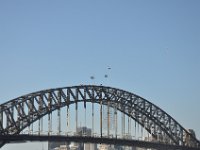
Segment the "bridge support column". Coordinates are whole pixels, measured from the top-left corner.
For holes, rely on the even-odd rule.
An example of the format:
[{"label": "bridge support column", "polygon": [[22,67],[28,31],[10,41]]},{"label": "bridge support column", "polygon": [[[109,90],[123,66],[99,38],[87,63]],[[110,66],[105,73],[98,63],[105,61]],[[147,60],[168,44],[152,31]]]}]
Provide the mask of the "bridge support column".
[{"label": "bridge support column", "polygon": [[94,103],[92,103],[92,134],[94,137]]},{"label": "bridge support column", "polygon": [[131,136],[131,120],[129,116],[128,117],[128,135]]},{"label": "bridge support column", "polygon": [[102,139],[102,127],[103,129],[102,124],[102,101],[101,99],[100,106],[100,133]]},{"label": "bridge support column", "polygon": [[76,133],[78,130],[78,90],[76,88],[75,93],[75,102],[76,116]]},{"label": "bridge support column", "polygon": [[66,133],[68,136],[68,129],[70,132],[70,128],[69,130],[70,127],[70,124],[69,119],[70,121],[69,116],[70,118],[69,109],[69,104],[67,107],[67,120]]},{"label": "bridge support column", "polygon": [[48,101],[47,99],[48,103],[48,111],[49,109],[48,118],[48,128],[49,132],[48,130],[48,135],[51,135],[52,129],[52,114],[51,110],[52,100],[51,93],[49,93],[48,96]]},{"label": "bridge support column", "polygon": [[38,135],[40,135],[40,128],[41,124],[40,126],[41,120],[42,119],[39,119],[38,124]]},{"label": "bridge support column", "polygon": [[61,102],[61,94],[59,90],[58,92],[58,107],[59,107],[57,111],[58,123],[57,127],[58,126],[57,128],[58,132],[57,134],[60,135],[61,129],[61,108],[60,110]]},{"label": "bridge support column", "polygon": [[76,111],[76,133],[78,130],[78,104],[76,103],[75,105],[76,109],[75,107]]},{"label": "bridge support column", "polygon": [[109,138],[110,132],[109,134],[110,130],[110,101],[108,101],[107,104],[107,135]]},{"label": "bridge support column", "polygon": [[62,110],[58,109],[58,115],[57,113],[58,121],[58,126],[57,124],[58,128],[57,126],[58,134],[59,135],[60,135],[61,129],[61,111]]},{"label": "bridge support column", "polygon": [[94,94],[94,90],[92,90],[92,134],[94,137],[94,124],[95,126],[94,121],[94,100],[95,102]]},{"label": "bridge support column", "polygon": [[[122,125],[121,126],[122,138],[124,138],[125,134],[125,114],[123,113],[121,113],[121,121]],[[123,111],[125,110],[125,109],[122,105]]]},{"label": "bridge support column", "polygon": [[115,129],[115,136],[117,139],[117,131],[118,133],[117,128],[118,128],[117,123],[117,107],[115,103],[114,113],[115,117],[115,121],[114,119],[115,123],[115,127],[114,125]]}]

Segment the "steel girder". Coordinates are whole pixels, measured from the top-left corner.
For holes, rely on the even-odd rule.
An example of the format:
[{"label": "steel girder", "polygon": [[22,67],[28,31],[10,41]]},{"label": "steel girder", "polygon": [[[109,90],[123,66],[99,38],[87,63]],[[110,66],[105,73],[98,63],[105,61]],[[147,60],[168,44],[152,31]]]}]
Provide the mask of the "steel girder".
[{"label": "steel girder", "polygon": [[142,126],[156,139],[161,138],[167,143],[171,143],[177,145],[183,146],[200,147],[200,142],[191,134],[185,129],[174,119],[168,114],[157,106],[145,99],[139,96],[129,92],[120,89],[109,87],[89,85],[82,85],[78,86],[60,88],[44,90],[25,95],[9,101],[1,105],[0,106],[0,135],[15,135],[20,133],[24,129],[34,122],[53,111],[69,105],[74,103],[83,102],[86,104],[87,102],[96,103],[101,103],[106,106],[108,101],[110,106],[119,110],[138,122]]}]

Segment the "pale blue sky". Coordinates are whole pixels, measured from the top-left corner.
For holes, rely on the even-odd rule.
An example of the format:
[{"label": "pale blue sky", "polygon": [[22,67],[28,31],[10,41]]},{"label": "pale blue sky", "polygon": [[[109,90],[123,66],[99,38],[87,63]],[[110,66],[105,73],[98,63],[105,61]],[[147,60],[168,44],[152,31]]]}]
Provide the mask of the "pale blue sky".
[{"label": "pale blue sky", "polygon": [[[162,108],[186,128],[191,128],[195,130],[198,137],[200,139],[200,100],[199,96],[200,92],[200,0],[162,0],[128,0],[124,1],[120,0],[72,0],[61,0],[57,1],[49,0],[0,0],[0,67],[1,71],[0,80],[0,103],[4,102],[24,94],[48,88],[85,84],[102,84],[124,89],[139,95],[147,99]],[[95,81],[90,80],[91,75],[95,75]],[[110,76],[108,79],[103,78],[106,73]],[[108,71],[107,66],[113,68]],[[10,150],[7,147],[2,150]]]}]

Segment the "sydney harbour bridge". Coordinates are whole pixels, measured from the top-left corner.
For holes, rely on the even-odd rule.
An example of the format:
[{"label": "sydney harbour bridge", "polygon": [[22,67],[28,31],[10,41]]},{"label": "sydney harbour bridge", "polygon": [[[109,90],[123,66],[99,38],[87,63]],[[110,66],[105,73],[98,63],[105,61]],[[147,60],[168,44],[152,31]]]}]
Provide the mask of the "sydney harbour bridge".
[{"label": "sydney harbour bridge", "polygon": [[55,142],[55,141],[71,143],[94,143],[100,145],[120,145],[124,147],[140,147],[145,149],[188,150],[200,150],[200,142],[191,131],[186,129],[172,117],[159,107],[147,100],[137,95],[127,91],[111,87],[91,85],[81,85],[77,86],[49,89],[36,92],[25,95],[6,102],[0,105],[0,147],[2,147],[6,144],[30,141],[44,141]]}]

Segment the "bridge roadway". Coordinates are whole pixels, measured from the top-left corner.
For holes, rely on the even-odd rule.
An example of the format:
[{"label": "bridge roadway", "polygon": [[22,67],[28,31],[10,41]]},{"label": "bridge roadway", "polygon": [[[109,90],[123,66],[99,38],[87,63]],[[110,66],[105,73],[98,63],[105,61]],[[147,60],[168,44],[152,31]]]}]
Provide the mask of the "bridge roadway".
[{"label": "bridge roadway", "polygon": [[103,137],[85,136],[73,136],[55,135],[50,135],[52,136],[44,135],[33,135],[22,134],[18,135],[1,135],[0,137],[0,141],[4,141],[6,143],[22,143],[28,141],[38,141],[42,142],[49,141],[63,141],[67,142],[68,140],[69,142],[86,143],[109,144],[127,146],[132,146],[146,148],[151,148],[161,150],[200,150],[200,148],[195,148],[184,146],[175,145],[171,145],[163,143],[153,142],[137,140],[111,138]]}]

